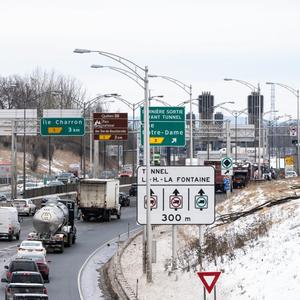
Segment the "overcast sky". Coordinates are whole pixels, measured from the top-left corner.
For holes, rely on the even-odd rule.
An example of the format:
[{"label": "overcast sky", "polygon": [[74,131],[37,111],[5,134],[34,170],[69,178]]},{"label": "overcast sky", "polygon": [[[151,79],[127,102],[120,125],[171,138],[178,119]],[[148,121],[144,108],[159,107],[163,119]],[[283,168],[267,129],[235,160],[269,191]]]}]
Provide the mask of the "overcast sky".
[{"label": "overcast sky", "polygon": [[[118,93],[131,102],[139,102],[143,97],[143,90],[132,81],[121,74],[108,70],[90,68],[90,64],[99,64],[119,66],[111,60],[97,54],[73,54],[74,48],[84,48],[111,52],[127,58],[142,66],[148,65],[150,74],[168,75],[193,86],[193,97],[197,97],[203,91],[210,91],[215,97],[215,104],[225,101],[236,101],[235,105],[227,106],[236,109],[245,109],[247,96],[250,91],[247,87],[233,82],[224,82],[223,78],[228,77],[246,80],[255,85],[260,83],[266,102],[265,111],[270,110],[270,86],[265,85],[265,81],[274,81],[290,85],[296,89],[300,88],[300,41],[299,37],[300,19],[300,2],[296,0],[277,1],[273,0],[155,0],[148,1],[138,0],[87,0],[83,1],[71,0],[0,0],[1,51],[0,62],[0,75],[5,76],[16,74],[24,75],[30,73],[37,67],[75,77],[84,85],[91,99],[99,93]],[[151,79],[150,86],[152,95],[164,95],[164,100],[175,105],[187,99],[188,95],[173,84],[160,79]],[[287,113],[296,116],[296,97],[278,86],[276,90],[276,108],[282,114]],[[127,109],[119,103],[110,104],[110,111]]]}]

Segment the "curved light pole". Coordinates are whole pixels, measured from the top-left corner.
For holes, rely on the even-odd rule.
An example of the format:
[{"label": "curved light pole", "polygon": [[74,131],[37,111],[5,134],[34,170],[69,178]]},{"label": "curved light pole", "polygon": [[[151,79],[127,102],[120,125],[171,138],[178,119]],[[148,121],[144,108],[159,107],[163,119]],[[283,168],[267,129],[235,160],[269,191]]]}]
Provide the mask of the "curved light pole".
[{"label": "curved light pole", "polygon": [[[26,99],[28,99],[28,90],[29,88],[27,84],[26,85],[26,95],[27,97],[24,97],[23,105],[24,115],[24,122],[23,141],[23,197],[25,197],[26,185]],[[45,95],[49,94],[54,96],[61,95],[62,93],[62,91],[54,90],[50,90],[48,91],[47,91],[40,93],[31,99],[33,101],[34,101]],[[50,156],[50,151],[49,153],[49,158]]]},{"label": "curved light pole", "polygon": [[237,163],[237,143],[238,145],[237,140],[237,119],[240,115],[245,113],[246,112],[248,108],[246,108],[242,110],[231,110],[227,108],[221,106],[220,108],[224,109],[226,111],[232,115],[235,119],[235,163]]},{"label": "curved light pole", "polygon": [[[135,112],[138,108],[142,106],[144,102],[144,100],[138,101],[140,102],[133,103],[119,96],[113,96],[113,98],[120,101],[124,104],[131,110],[132,110],[133,123],[132,130],[134,135],[135,129]],[[164,97],[161,95],[157,96],[153,96],[149,97],[149,102],[152,100],[154,100],[164,105],[169,106],[171,105],[168,103],[156,97]],[[132,151],[133,154],[132,159],[132,169],[133,175],[135,174],[135,170],[134,157],[134,152]],[[138,143],[137,145],[137,149],[139,147]],[[138,165],[138,161],[137,159],[137,163]],[[136,151],[137,153],[137,150]]]},{"label": "curved light pole", "polygon": [[300,170],[300,122],[299,117],[300,119],[299,104],[299,92],[298,88],[297,90],[287,85],[281,83],[275,82],[266,82],[266,84],[275,85],[281,86],[290,92],[295,96],[296,96],[297,102],[297,172],[299,176]]},{"label": "curved light pole", "polygon": [[[83,117],[85,120],[86,110],[88,109],[94,104],[98,101],[103,102],[100,100],[105,100],[107,98],[113,97],[119,95],[116,93],[111,93],[107,94],[101,94],[96,97],[91,99],[88,101],[79,101],[75,99],[72,100],[77,103],[83,110]],[[91,112],[90,115],[90,173],[94,175],[96,174],[92,170],[93,164],[92,156],[93,152],[93,120]],[[83,139],[83,167],[83,176],[85,179],[86,175],[85,151],[86,146],[85,145],[85,139]]]},{"label": "curved light pole", "polygon": [[193,102],[192,95],[192,84],[188,85],[174,78],[168,76],[158,75],[149,75],[150,78],[160,78],[164,79],[173,83],[179,87],[185,92],[189,95],[190,99],[189,98],[190,110],[190,121],[189,119],[190,127],[190,156],[190,165],[191,165],[194,163],[192,162],[193,158],[193,138],[192,111],[192,100]]},{"label": "curved light pole", "polygon": [[261,105],[260,88],[260,84],[258,83],[257,87],[254,85],[246,81],[238,79],[229,78],[225,78],[224,81],[234,81],[244,85],[248,87],[253,93],[257,92],[258,100],[259,104],[258,102],[259,109],[258,110],[259,115],[258,122],[258,177],[260,180],[261,176],[261,155],[260,157],[261,151],[261,124],[262,114]]},{"label": "curved light pole", "polygon": [[145,118],[144,123],[144,144],[145,148],[144,157],[146,168],[145,172],[146,186],[147,211],[146,216],[147,238],[146,258],[147,266],[147,282],[152,282],[152,238],[151,217],[150,204],[151,206],[150,191],[150,154],[149,131],[149,93],[148,82],[149,84],[148,75],[148,67],[146,66],[143,68],[136,64],[132,61],[121,56],[111,53],[103,51],[96,50],[82,49],[76,49],[72,52],[81,54],[88,53],[98,53],[98,54],[109,58],[121,64],[133,74],[135,75],[137,80],[139,80],[144,84],[139,86],[143,88],[144,92],[144,114]]},{"label": "curved light pole", "polygon": [[[262,117],[262,133],[263,149],[263,164],[265,160],[266,148],[266,141],[267,139],[265,135],[264,124],[264,119]],[[272,110],[266,112],[264,112],[263,115],[264,116],[271,113],[275,113],[279,111],[275,110],[275,111]]]}]

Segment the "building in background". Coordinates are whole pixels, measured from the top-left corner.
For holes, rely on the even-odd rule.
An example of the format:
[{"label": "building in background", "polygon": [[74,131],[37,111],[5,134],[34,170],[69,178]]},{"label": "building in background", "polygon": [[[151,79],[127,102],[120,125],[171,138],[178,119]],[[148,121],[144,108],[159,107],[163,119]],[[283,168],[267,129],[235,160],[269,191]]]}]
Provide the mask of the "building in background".
[{"label": "building in background", "polygon": [[214,104],[214,96],[209,92],[203,92],[201,96],[200,94],[198,97],[199,105],[199,118],[202,120],[211,120],[213,119],[213,115],[214,109],[213,110]]},{"label": "building in background", "polygon": [[256,92],[252,92],[251,95],[248,96],[248,124],[254,124],[256,129],[258,129],[259,121],[259,110],[262,115],[264,111],[264,99],[263,95],[260,95],[260,111],[259,108],[259,100],[258,93]]}]

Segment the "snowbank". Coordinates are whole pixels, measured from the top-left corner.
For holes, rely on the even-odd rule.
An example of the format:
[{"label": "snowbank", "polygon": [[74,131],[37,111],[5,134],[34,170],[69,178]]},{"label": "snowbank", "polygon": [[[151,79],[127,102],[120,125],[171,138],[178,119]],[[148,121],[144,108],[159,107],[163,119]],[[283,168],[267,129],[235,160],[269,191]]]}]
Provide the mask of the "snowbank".
[{"label": "snowbank", "polygon": [[[206,254],[203,264],[203,271],[223,271],[217,284],[217,299],[228,300],[263,300],[300,299],[300,199],[294,199],[283,203],[265,207],[253,214],[240,218],[233,222],[222,225],[220,221],[210,226],[202,226],[202,233],[205,232],[206,244],[202,244],[202,249]],[[142,300],[175,299],[202,299],[203,287],[196,273],[200,270],[198,241],[199,231],[198,226],[179,226],[178,231],[178,253],[179,257],[177,271],[172,271],[170,267],[171,249],[171,226],[161,226],[155,228],[154,237],[157,242],[157,261],[153,266],[153,284],[147,284],[145,277],[142,273],[142,237],[138,237],[125,251],[122,260],[122,267],[124,274],[132,288],[138,291],[138,298]],[[231,198],[219,204],[217,208],[217,216],[229,213],[246,211],[264,203],[269,200],[275,201],[282,198],[296,196],[300,191],[300,179],[267,182],[256,186],[250,186]],[[206,299],[213,299],[213,294]]]}]

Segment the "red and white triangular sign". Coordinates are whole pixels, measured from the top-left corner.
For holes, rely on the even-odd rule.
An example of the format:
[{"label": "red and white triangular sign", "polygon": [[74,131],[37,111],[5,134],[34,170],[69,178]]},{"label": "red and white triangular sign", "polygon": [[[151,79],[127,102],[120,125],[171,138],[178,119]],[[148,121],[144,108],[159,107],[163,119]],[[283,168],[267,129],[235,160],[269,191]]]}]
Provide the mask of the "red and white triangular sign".
[{"label": "red and white triangular sign", "polygon": [[[222,272],[197,272],[197,274],[208,292],[209,294],[212,291],[221,273]],[[207,282],[209,281],[210,283]]]}]

